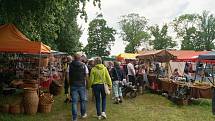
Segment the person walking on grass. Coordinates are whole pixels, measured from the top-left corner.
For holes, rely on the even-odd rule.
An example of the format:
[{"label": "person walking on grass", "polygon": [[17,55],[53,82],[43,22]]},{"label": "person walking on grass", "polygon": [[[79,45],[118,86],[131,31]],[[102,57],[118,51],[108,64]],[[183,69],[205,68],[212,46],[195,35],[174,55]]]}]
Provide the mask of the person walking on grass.
[{"label": "person walking on grass", "polygon": [[86,84],[86,79],[87,81],[89,70],[88,72],[87,66],[83,63],[81,61],[81,55],[79,54],[75,54],[74,57],[74,61],[72,61],[69,65],[68,70],[69,68],[69,73],[67,78],[68,78],[70,85],[70,90],[72,101],[72,121],[77,121],[78,117],[77,116],[77,104],[80,98],[80,106],[81,118],[85,118],[87,117],[86,108],[87,97]]},{"label": "person walking on grass", "polygon": [[[90,85],[88,86],[92,87],[93,91],[95,96],[96,104],[97,115],[99,120],[103,118],[105,119],[107,118],[106,113],[106,96],[104,84],[105,82],[109,87],[110,89],[112,86],[112,82],[109,74],[107,69],[102,63],[102,61],[100,57],[97,57],[95,60],[95,67],[92,68],[90,76]],[[102,112],[101,109],[101,101],[102,103]]]},{"label": "person walking on grass", "polygon": [[111,74],[113,86],[113,92],[115,100],[114,104],[117,104],[122,103],[122,98],[123,100],[122,95],[122,87],[123,75],[123,71],[121,70],[119,62],[115,61],[114,64],[114,66],[111,70]]},{"label": "person walking on grass", "polygon": [[135,74],[136,76],[134,65],[134,60],[129,60],[129,63],[127,64],[128,76],[128,81],[132,83],[132,85],[136,85]]}]

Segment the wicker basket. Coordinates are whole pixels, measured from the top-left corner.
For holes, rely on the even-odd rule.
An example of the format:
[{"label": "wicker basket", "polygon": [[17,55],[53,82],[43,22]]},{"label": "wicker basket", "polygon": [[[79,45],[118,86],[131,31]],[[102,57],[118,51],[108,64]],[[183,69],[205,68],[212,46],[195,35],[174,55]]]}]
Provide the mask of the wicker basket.
[{"label": "wicker basket", "polygon": [[43,105],[44,104],[50,104],[54,102],[53,97],[50,93],[42,93],[39,98],[39,104]]},{"label": "wicker basket", "polygon": [[39,104],[39,112],[43,113],[47,113],[51,112],[52,104],[53,103],[49,104]]},{"label": "wicker basket", "polygon": [[18,105],[10,105],[10,109],[9,109],[11,114],[20,114],[21,112],[21,108],[20,104],[16,104]]}]

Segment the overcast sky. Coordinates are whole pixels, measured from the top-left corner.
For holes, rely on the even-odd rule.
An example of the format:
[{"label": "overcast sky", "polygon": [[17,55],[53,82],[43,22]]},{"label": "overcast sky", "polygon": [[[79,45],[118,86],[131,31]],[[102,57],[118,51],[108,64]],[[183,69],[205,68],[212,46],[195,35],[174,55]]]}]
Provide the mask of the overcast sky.
[{"label": "overcast sky", "polygon": [[[95,18],[98,13],[102,13],[104,18],[107,22],[108,26],[112,27],[118,31],[119,31],[119,28],[117,22],[121,21],[120,20],[120,16],[125,15],[131,13],[137,13],[141,15],[139,16],[143,16],[149,19],[150,25],[157,24],[162,25],[163,23],[167,23],[171,21],[176,17],[182,14],[187,13],[200,13],[204,10],[207,10],[211,12],[211,13],[215,13],[215,0],[101,0],[101,10],[96,7],[94,7],[92,3],[88,3],[86,7],[86,9],[88,16],[88,22],[89,22]],[[116,41],[111,51],[111,55],[116,55],[124,52],[124,49],[125,45],[119,35],[116,35]],[[82,36],[80,40],[85,46],[87,43],[87,37],[88,37],[87,33],[88,23],[84,23],[82,19],[77,21],[84,31]]]}]

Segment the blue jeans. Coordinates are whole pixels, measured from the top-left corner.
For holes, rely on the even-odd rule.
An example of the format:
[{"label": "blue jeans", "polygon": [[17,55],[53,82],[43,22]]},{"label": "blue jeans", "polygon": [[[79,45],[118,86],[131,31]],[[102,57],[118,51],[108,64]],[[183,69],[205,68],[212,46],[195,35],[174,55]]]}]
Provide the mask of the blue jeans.
[{"label": "blue jeans", "polygon": [[113,93],[115,98],[123,97],[122,96],[122,91],[120,86],[119,85],[120,82],[118,81],[113,81]]},{"label": "blue jeans", "polygon": [[86,112],[86,107],[87,97],[86,88],[84,87],[71,87],[70,90],[71,90],[72,106],[72,114],[73,120],[76,120],[77,118],[77,104],[79,100],[78,96],[79,98],[80,96],[80,110],[82,117]]},{"label": "blue jeans", "polygon": [[93,90],[95,96],[96,104],[97,115],[100,116],[101,114],[101,107],[100,109],[101,101],[101,97],[102,99],[102,112],[106,112],[106,96],[104,86],[103,84],[96,84],[92,86]]}]

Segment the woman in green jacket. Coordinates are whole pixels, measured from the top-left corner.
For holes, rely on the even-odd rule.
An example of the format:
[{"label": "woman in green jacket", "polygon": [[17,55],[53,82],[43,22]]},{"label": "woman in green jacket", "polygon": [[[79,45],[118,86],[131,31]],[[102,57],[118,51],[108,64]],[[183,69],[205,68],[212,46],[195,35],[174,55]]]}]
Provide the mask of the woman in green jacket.
[{"label": "woman in green jacket", "polygon": [[[95,96],[96,104],[97,115],[99,120],[103,118],[107,118],[105,111],[106,113],[106,96],[104,87],[104,83],[106,83],[109,87],[110,89],[112,86],[112,82],[109,74],[107,69],[102,63],[102,61],[100,57],[97,57],[95,60],[95,65],[96,63],[95,67],[92,68],[90,75],[90,82],[89,86],[91,86],[93,90]],[[102,110],[101,112],[100,103],[102,99]],[[101,94],[101,98],[100,96]]]}]

